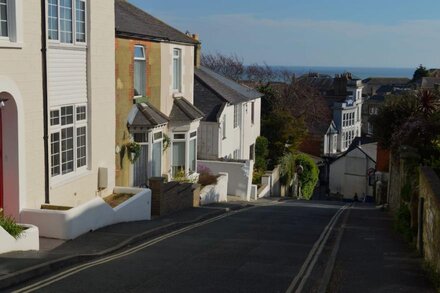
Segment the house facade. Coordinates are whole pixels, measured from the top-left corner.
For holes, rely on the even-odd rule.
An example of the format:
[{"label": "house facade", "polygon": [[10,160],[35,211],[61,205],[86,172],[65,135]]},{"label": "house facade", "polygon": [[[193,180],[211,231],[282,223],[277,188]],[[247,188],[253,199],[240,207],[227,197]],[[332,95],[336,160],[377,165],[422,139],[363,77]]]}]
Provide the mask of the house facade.
[{"label": "house facade", "polygon": [[205,160],[231,159],[242,160],[254,160],[255,156],[255,145],[256,139],[260,134],[261,100],[262,94],[248,87],[241,85],[218,74],[205,67],[199,66],[195,71],[195,104],[204,114],[199,133],[198,158]]},{"label": "house facade", "polygon": [[[103,0],[93,1],[71,1],[49,0],[45,1],[1,0],[0,7],[2,13],[0,37],[0,71],[1,141],[0,202],[6,213],[18,218],[20,210],[27,208],[38,208],[44,203],[67,206],[76,206],[97,196],[110,193],[114,185],[113,147],[114,143],[114,119],[108,118],[114,114],[114,105],[108,105],[108,97],[114,97],[114,50],[108,49],[114,46],[114,7]],[[106,181],[99,189],[98,174]]]},{"label": "house facade", "polygon": [[[172,177],[180,173],[187,175],[196,173],[197,147],[197,131],[203,114],[193,106],[194,69],[195,51],[198,41],[175,29],[127,2],[122,0],[117,0],[115,4],[116,38],[116,154],[115,159],[117,184],[123,186],[142,186],[148,184],[148,178],[161,176]],[[140,145],[140,154],[136,160],[130,160],[129,145]]]}]

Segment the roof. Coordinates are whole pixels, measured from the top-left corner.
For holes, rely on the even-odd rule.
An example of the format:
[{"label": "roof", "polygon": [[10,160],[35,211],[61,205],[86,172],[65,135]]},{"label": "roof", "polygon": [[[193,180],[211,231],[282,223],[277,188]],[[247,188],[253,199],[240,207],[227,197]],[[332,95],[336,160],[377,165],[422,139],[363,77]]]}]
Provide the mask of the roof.
[{"label": "roof", "polygon": [[333,78],[329,76],[316,76],[318,77],[312,76],[303,76],[299,78],[298,77],[298,81],[306,84],[316,89],[321,92],[325,92],[330,91],[333,89],[334,83],[334,78]]},{"label": "roof", "polygon": [[330,125],[327,130],[326,134],[338,134],[338,131],[335,124],[333,120],[332,120]]},{"label": "roof", "polygon": [[440,78],[434,77],[423,77],[420,82],[420,87],[423,89],[434,89],[436,84],[440,84]]},{"label": "roof", "polygon": [[192,44],[198,44],[199,42],[151,15],[135,6],[129,3],[125,0],[115,0],[115,17],[116,35],[118,36],[133,37],[158,41],[167,41]]},{"label": "roof", "polygon": [[204,113],[203,121],[218,122],[220,114],[223,111],[224,107],[227,103],[225,100],[214,91],[196,78],[194,81],[194,105]]},{"label": "roof", "polygon": [[169,118],[149,103],[146,103],[141,103],[133,105],[132,109],[128,117],[128,124],[130,128],[141,128],[148,129],[156,127],[162,125],[169,123]]},{"label": "roof", "polygon": [[170,121],[192,121],[203,118],[204,116],[203,112],[202,112],[187,100],[185,98],[181,97],[175,97],[174,100],[173,106],[170,115]]},{"label": "roof", "polygon": [[410,79],[408,78],[396,77],[369,77],[361,81],[365,84],[386,85],[404,85],[410,82]]},{"label": "roof", "polygon": [[[253,100],[262,97],[263,95],[254,89],[240,84],[225,77],[205,67],[199,67],[195,69],[195,80],[199,82],[202,85],[208,88],[225,101],[231,104],[236,104]],[[195,91],[195,96],[198,99],[204,98],[199,94]]]},{"label": "roof", "polygon": [[332,163],[344,157],[351,152],[356,149],[360,150],[367,158],[375,163],[376,163],[376,159],[372,157],[377,157],[377,142],[372,139],[373,138],[365,137],[356,137],[352,142],[348,149],[340,156],[335,159]]}]

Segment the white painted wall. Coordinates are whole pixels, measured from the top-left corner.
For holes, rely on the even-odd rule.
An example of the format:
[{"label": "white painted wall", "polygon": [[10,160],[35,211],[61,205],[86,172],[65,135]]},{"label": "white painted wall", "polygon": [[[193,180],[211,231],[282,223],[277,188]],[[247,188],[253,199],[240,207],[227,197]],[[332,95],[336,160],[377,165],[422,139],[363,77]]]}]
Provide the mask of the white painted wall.
[{"label": "white painted wall", "polygon": [[[43,131],[43,120],[41,60],[41,21],[39,1],[28,1],[16,0],[18,17],[17,21],[18,31],[17,42],[0,41],[0,95],[7,95],[10,99],[6,104],[2,111],[6,112],[14,111],[17,116],[16,121],[18,129],[16,133],[19,144],[14,146],[15,155],[4,154],[3,160],[12,167],[5,168],[5,176],[14,177],[14,186],[7,187],[5,202],[5,213],[14,216],[18,221],[19,209],[32,205],[32,197],[40,197],[44,202],[44,166]],[[10,134],[4,133],[5,136],[12,137]],[[13,175],[18,172],[19,176]],[[11,124],[10,129],[14,129]],[[25,158],[33,158],[28,160]]]},{"label": "white painted wall", "polygon": [[138,221],[151,219],[151,190],[147,189],[131,188],[115,187],[115,193],[135,193],[137,194],[113,209],[101,198],[95,198],[81,205],[66,211],[47,210],[35,209],[26,209],[22,210],[21,215],[22,220],[38,227],[40,232],[40,236],[59,239],[73,239],[85,233],[110,225],[122,222]]},{"label": "white painted wall", "polygon": [[223,202],[227,202],[228,179],[228,174],[226,173],[218,173],[219,177],[217,179],[217,183],[218,184],[205,186],[201,191],[200,194],[201,205],[206,205],[212,203]]},{"label": "white painted wall", "polygon": [[9,252],[14,251],[20,251],[39,250],[39,232],[38,227],[32,225],[28,225],[20,224],[26,228],[17,240],[13,237],[0,226],[0,254]]},{"label": "white painted wall", "polygon": [[244,200],[248,201],[250,200],[252,180],[254,162],[251,160],[246,161],[245,163],[213,161],[199,160],[198,163],[207,167],[214,173],[219,173],[223,172],[228,174],[228,195],[232,195],[239,196]]},{"label": "white painted wall", "polygon": [[[234,105],[229,105],[225,107],[220,117],[220,127],[218,132],[219,150],[219,156],[215,159],[222,158],[233,158],[233,154],[235,150],[241,150],[241,126],[236,127],[234,128]],[[226,117],[226,138],[223,138],[223,127],[224,123],[223,122]],[[242,159],[240,157],[235,159]]]},{"label": "white painted wall", "polygon": [[[360,200],[365,195],[373,196],[373,187],[368,185],[368,181],[367,170],[370,168],[375,168],[375,163],[367,158],[363,152],[356,148],[345,156],[337,160],[330,165],[329,187],[331,193],[336,193],[338,192],[348,199],[353,199],[356,192]],[[377,159],[374,156],[373,159]]]},{"label": "white painted wall", "polygon": [[[88,169],[84,172],[60,182],[55,182],[51,180],[50,199],[51,204],[73,206],[78,206],[98,196],[104,196],[111,193],[115,184],[115,164],[114,160],[115,142],[115,105],[114,101],[115,91],[114,13],[114,7],[105,0],[88,1],[89,15],[87,54],[87,72],[84,72],[82,59],[84,56],[81,48],[62,48],[67,52],[59,53],[60,48],[53,45],[48,54],[48,64],[56,63],[53,68],[64,67],[52,73],[58,77],[50,81],[54,89],[58,83],[62,89],[58,91],[51,90],[49,97],[50,103],[58,104],[69,103],[74,99],[84,99],[80,97],[84,92],[84,77],[87,76],[87,87],[89,135],[89,158]],[[98,192],[98,170],[101,166],[108,169],[108,188]],[[74,61],[79,63],[76,67],[72,68],[74,75],[74,82],[70,88],[64,76]],[[44,201],[43,194],[33,196],[32,204],[28,207],[36,208]],[[75,91],[75,97],[68,92]]]}]

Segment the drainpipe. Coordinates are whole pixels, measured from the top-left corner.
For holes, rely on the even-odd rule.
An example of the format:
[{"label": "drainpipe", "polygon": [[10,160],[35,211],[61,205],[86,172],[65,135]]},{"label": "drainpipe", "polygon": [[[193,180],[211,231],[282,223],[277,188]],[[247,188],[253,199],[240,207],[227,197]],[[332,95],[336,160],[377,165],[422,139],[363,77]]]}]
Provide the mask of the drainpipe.
[{"label": "drainpipe", "polygon": [[46,5],[45,0],[41,0],[41,40],[42,46],[41,50],[42,56],[42,84],[43,98],[44,132],[43,136],[44,144],[44,171],[45,179],[44,177],[45,189],[45,203],[48,204],[50,203],[49,192],[49,152],[48,129],[48,101],[47,78],[47,42],[46,19]]}]

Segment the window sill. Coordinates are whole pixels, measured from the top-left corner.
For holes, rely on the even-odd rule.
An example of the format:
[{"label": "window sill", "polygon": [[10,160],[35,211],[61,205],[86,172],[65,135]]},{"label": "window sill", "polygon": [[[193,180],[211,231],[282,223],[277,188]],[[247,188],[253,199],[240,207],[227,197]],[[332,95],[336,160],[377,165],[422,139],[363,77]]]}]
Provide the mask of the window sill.
[{"label": "window sill", "polygon": [[173,97],[178,98],[184,97],[183,93],[181,92],[174,92],[173,95]]},{"label": "window sill", "polygon": [[50,188],[53,189],[57,188],[62,186],[73,182],[87,176],[92,174],[91,170],[87,170],[89,169],[85,170],[79,171],[78,172],[74,174],[66,175],[65,178],[59,178],[53,179],[53,180],[50,185]]},{"label": "window sill", "polygon": [[60,43],[48,41],[48,48],[51,49],[58,49],[71,50],[75,50],[84,51],[87,49],[87,45],[85,44],[76,44]]},{"label": "window sill", "polygon": [[22,49],[23,47],[23,43],[12,42],[7,40],[0,40],[0,48],[5,48],[18,49]]}]

